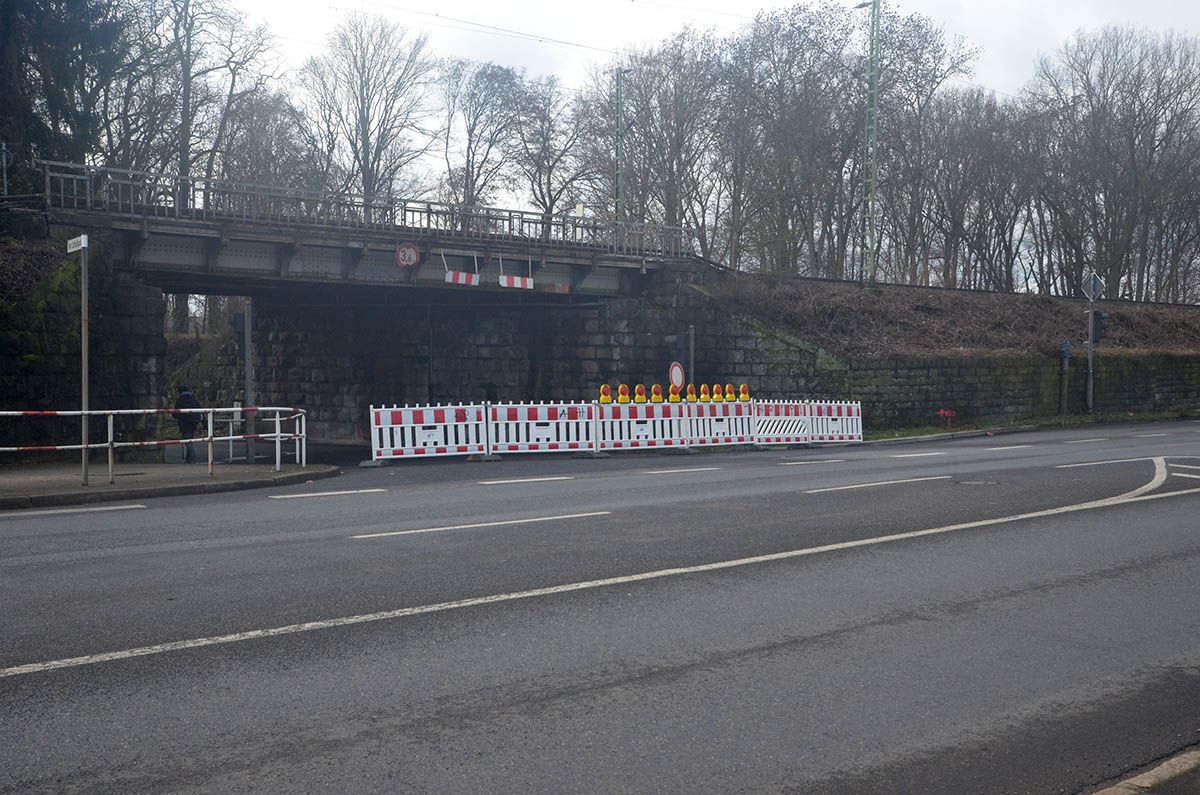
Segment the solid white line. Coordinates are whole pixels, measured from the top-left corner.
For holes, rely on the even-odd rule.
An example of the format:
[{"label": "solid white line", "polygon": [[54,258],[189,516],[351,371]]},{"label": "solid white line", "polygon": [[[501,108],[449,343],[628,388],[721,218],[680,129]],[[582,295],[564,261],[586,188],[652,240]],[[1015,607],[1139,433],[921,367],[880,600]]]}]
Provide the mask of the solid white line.
[{"label": "solid white line", "polygon": [[1196,475],[1187,473],[1181,473],[1177,472],[1172,474],[1176,477],[1180,477],[1192,479],[1200,479],[1200,475]]},{"label": "solid white line", "polygon": [[1089,439],[1077,440],[1063,442],[1065,444],[1078,444],[1105,441],[1110,440],[1107,438],[1093,438]]},{"label": "solid white line", "polygon": [[1054,468],[1070,468],[1105,465],[1143,461],[1153,460],[1157,460],[1153,457],[1141,457],[1136,458],[1112,460],[1092,462],[1079,463],[1067,465],[1058,465]]},{"label": "solid white line", "polygon": [[574,480],[574,476],[551,476],[547,477],[543,477],[520,479],[497,480],[479,481],[478,484],[483,485],[498,485],[527,483],[553,481]]},{"label": "solid white line", "polygon": [[1003,451],[1021,449],[1032,447],[1032,445],[1025,444],[1027,445],[1018,445],[995,447],[985,448],[986,451]]},{"label": "solid white line", "polygon": [[8,518],[27,517],[96,512],[105,512],[138,509],[143,509],[147,506],[140,504],[128,504],[124,505],[78,508],[48,509],[44,510],[0,513],[0,519]]},{"label": "solid white line", "polygon": [[595,512],[499,521],[407,530],[354,535],[349,538],[356,539],[362,539],[405,535],[429,533],[456,530],[521,524],[609,515],[610,511]]},{"label": "solid white line", "polygon": [[947,454],[944,452],[927,452],[923,453],[901,454],[894,454],[889,457],[896,458],[926,457],[931,456],[941,456]]},{"label": "solid white line", "polygon": [[290,499],[312,497],[338,496],[360,494],[385,492],[388,490],[381,488],[364,489],[335,491],[279,495],[269,495],[268,499]]},{"label": "solid white line", "polygon": [[1164,433],[1150,433],[1148,434],[1142,434],[1136,435],[1136,438],[1143,438],[1160,437],[1167,436],[1170,434]]},{"label": "solid white line", "polygon": [[843,459],[815,459],[813,460],[795,461],[779,462],[779,465],[785,466],[802,465],[807,465],[829,463],[842,463],[846,461]]},{"label": "solid white line", "polygon": [[669,474],[694,472],[715,471],[721,470],[721,467],[700,467],[698,468],[682,468],[678,469],[648,470],[643,473],[645,474]]},{"label": "solid white line", "polygon": [[804,493],[810,494],[864,488],[868,487],[908,483],[946,479],[950,479],[953,476],[936,476],[932,477],[927,477],[876,482],[808,490]]},{"label": "solid white line", "polygon": [[1161,485],[1166,476],[1164,459],[1154,459],[1156,463],[1155,479],[1125,495],[1034,512],[870,538],[686,567],[673,568],[460,600],[249,631],[219,636],[205,637],[0,669],[0,678],[152,655],[173,651],[228,644],[243,641],[389,620],[411,616],[627,584],[669,577],[722,570],[816,555],[824,553],[873,546],[1001,524],[1135,502],[1163,499],[1200,493],[1200,488],[1153,494],[1144,493]]},{"label": "solid white line", "polygon": [[1171,465],[1177,468],[1192,469],[1200,469],[1200,466],[1179,464],[1173,463]]}]

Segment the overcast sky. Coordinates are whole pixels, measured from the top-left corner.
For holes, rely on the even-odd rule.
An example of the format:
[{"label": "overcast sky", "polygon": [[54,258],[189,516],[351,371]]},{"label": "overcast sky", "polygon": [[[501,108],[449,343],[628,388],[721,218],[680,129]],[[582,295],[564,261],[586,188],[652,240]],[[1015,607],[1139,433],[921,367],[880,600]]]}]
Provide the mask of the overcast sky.
[{"label": "overcast sky", "polygon": [[[589,63],[606,61],[613,50],[658,42],[686,24],[727,33],[746,23],[758,10],[787,7],[793,3],[705,0],[621,0],[585,2],[581,0],[440,0],[431,4],[409,0],[253,0],[233,0],[255,21],[266,22],[291,67],[321,48],[326,31],[346,12],[356,9],[386,16],[409,28],[427,32],[435,54],[495,61],[534,74],[558,73],[568,84],[576,84]],[[1052,52],[1077,29],[1113,25],[1137,25],[1156,30],[1176,29],[1194,35],[1200,34],[1200,5],[1180,0],[939,0],[895,0],[890,4],[904,13],[922,13],[982,50],[971,82],[1005,93],[1017,93],[1031,74],[1038,54]],[[467,22],[543,37],[539,40],[498,32],[485,32]],[[843,0],[849,8],[858,0]]]}]

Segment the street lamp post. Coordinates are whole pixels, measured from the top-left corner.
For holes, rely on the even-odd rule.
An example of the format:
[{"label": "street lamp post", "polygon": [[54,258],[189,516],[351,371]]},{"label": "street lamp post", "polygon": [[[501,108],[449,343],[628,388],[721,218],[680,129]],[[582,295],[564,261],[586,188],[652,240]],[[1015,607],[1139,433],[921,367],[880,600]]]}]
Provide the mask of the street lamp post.
[{"label": "street lamp post", "polygon": [[867,0],[854,7],[858,9],[870,7],[871,11],[869,45],[866,130],[866,160],[863,177],[863,211],[865,216],[863,250],[866,261],[865,278],[868,283],[875,284],[876,274],[878,236],[876,202],[876,193],[878,173],[878,107],[880,50],[879,46],[880,0]]}]

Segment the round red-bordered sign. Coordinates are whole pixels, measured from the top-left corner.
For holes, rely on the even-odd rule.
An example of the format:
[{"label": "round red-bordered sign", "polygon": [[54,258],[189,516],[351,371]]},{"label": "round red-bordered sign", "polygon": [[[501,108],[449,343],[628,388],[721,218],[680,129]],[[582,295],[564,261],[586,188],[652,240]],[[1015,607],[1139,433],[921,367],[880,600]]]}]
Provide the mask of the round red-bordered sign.
[{"label": "round red-bordered sign", "polygon": [[420,252],[414,243],[406,242],[399,245],[396,250],[396,262],[399,267],[404,268],[416,266],[420,261]]},{"label": "round red-bordered sign", "polygon": [[683,366],[678,362],[673,362],[669,368],[669,380],[671,384],[681,389],[683,388],[685,375]]}]

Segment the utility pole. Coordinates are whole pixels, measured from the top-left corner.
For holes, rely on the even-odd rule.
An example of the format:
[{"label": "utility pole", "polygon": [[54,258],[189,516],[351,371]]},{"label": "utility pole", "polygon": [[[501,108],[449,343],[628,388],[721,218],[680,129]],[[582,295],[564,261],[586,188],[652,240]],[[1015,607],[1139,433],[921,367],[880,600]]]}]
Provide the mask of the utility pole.
[{"label": "utility pole", "polygon": [[616,181],[615,214],[617,223],[625,222],[624,190],[623,139],[624,132],[622,87],[625,69],[618,67],[616,71],[616,99],[617,113],[616,136]]},{"label": "utility pole", "polygon": [[863,174],[863,210],[865,218],[864,227],[863,256],[865,260],[864,279],[868,284],[876,283],[876,267],[878,256],[878,236],[876,202],[876,194],[878,174],[878,109],[880,48],[879,43],[880,13],[880,0],[868,0],[854,7],[859,9],[869,7],[871,11],[869,45],[866,128],[865,133],[866,161]]}]

